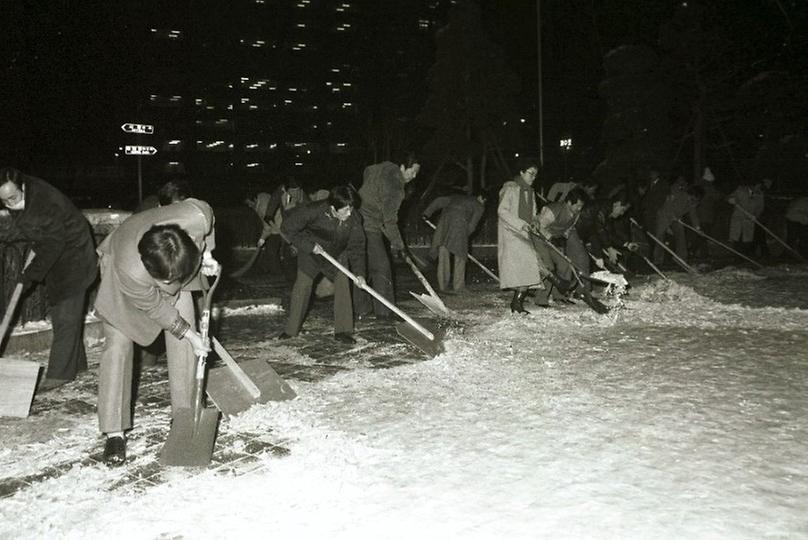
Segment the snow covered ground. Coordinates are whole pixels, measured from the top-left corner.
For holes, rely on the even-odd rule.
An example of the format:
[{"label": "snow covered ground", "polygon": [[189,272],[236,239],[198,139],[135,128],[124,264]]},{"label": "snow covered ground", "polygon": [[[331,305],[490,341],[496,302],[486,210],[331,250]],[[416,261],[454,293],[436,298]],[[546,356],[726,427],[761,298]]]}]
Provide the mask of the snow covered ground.
[{"label": "snow covered ground", "polygon": [[[507,295],[480,284],[471,294],[444,298],[462,321],[447,336],[445,353],[431,360],[376,370],[361,350],[338,361],[348,368],[317,382],[292,381],[297,399],[257,406],[222,426],[225,432],[266,432],[284,443],[289,455],[265,454],[250,474],[223,475],[214,471],[173,470],[165,482],[147,490],[104,489],[125,473],[88,463],[0,500],[0,538],[14,538],[234,538],[250,536],[345,539],[476,538],[808,538],[808,294],[805,268],[783,267],[757,272],[728,269],[694,277],[676,274],[673,284],[655,280],[635,284],[623,307],[607,317],[579,306],[532,311],[527,317],[507,313]],[[255,356],[296,353],[271,341],[226,337],[228,343]],[[0,463],[25,471],[28,447],[0,442]],[[90,410],[64,427],[65,436],[93,437],[95,417]],[[271,309],[231,313],[231,325],[239,318],[284,317]],[[19,428],[0,423],[0,439]]]}]

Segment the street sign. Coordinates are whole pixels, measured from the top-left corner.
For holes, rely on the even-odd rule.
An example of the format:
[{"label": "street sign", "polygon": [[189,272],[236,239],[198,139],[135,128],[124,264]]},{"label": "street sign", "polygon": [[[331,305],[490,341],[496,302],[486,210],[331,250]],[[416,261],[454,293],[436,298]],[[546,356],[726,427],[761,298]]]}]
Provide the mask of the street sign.
[{"label": "street sign", "polygon": [[131,123],[126,123],[121,126],[122,130],[127,133],[140,134],[149,134],[149,135],[154,133],[154,126],[152,125],[141,124]]},{"label": "street sign", "polygon": [[149,156],[157,154],[157,149],[152,146],[131,145],[127,145],[124,147],[126,155],[141,155]]}]

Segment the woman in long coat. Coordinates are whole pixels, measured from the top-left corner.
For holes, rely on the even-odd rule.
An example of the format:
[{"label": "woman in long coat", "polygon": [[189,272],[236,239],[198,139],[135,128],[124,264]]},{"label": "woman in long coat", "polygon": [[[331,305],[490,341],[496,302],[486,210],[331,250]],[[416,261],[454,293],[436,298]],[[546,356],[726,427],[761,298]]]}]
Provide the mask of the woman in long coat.
[{"label": "woman in long coat", "polygon": [[511,312],[528,313],[523,305],[529,289],[541,287],[541,270],[529,231],[537,214],[537,209],[532,185],[538,173],[538,166],[534,160],[522,159],[519,165],[519,173],[510,181],[505,182],[500,191],[500,199],[498,209],[498,257],[500,284],[501,289],[514,289],[514,295],[510,306]]},{"label": "woman in long coat", "polygon": [[132,394],[133,344],[148,346],[161,332],[165,332],[172,412],[191,407],[196,365],[194,355],[206,352],[208,346],[195,330],[194,303],[190,292],[201,287],[200,271],[208,275],[215,274],[219,266],[210,253],[214,246],[214,216],[211,207],[203,201],[190,198],[183,201],[133,214],[99,245],[101,280],[95,304],[96,311],[102,322],[105,339],[105,348],[99,365],[98,412],[100,430],[108,436],[103,459],[109,465],[121,465],[125,460],[125,440],[122,432],[132,427],[131,398]]}]

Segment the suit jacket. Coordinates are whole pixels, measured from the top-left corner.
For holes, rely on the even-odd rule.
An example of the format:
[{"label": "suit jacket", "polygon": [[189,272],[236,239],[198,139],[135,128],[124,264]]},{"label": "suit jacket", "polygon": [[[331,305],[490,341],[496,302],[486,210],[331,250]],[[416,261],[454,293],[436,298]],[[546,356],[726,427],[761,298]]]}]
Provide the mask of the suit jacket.
[{"label": "suit jacket", "polygon": [[[201,252],[210,251],[215,247],[214,234],[214,216],[211,208],[206,202],[190,198],[183,201],[134,214],[126,220],[102,242],[98,249],[101,269],[101,282],[95,304],[96,311],[99,316],[135,342],[144,346],[150,344],[161,331],[170,329],[179,315],[175,305],[180,293],[170,295],[156,286],[155,280],[147,271],[140,258],[137,245],[143,235],[154,225],[176,224],[186,231]],[[198,275],[194,277],[182,290],[198,289]]]}]

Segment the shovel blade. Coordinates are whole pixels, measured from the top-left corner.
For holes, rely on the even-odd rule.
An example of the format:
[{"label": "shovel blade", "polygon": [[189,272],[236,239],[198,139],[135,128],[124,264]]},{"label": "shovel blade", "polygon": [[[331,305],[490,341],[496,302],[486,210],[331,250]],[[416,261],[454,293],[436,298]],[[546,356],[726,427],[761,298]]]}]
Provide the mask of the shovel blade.
[{"label": "shovel blade", "polygon": [[234,374],[232,370],[225,366],[212,369],[208,371],[207,395],[216,406],[225,416],[230,417],[245,411],[255,404],[293,399],[297,395],[289,384],[283,379],[278,374],[266,360],[260,359],[254,359],[237,364],[247,376],[260,390],[260,396],[256,398],[252,397]]},{"label": "shovel blade", "polygon": [[439,316],[446,316],[450,315],[450,311],[440,299],[429,295],[421,294],[417,294],[411,291],[410,294],[417,300],[433,313]]},{"label": "shovel blade", "polygon": [[430,340],[419,331],[410,325],[404,322],[395,323],[396,330],[399,336],[415,347],[419,349],[429,356],[434,357],[444,352],[443,339],[446,331],[427,320],[417,319],[417,322],[434,335],[434,339]]},{"label": "shovel blade", "polygon": [[610,308],[604,304],[599,300],[593,296],[589,291],[585,290],[579,292],[578,296],[592,309],[599,314],[606,314],[610,312]]},{"label": "shovel blade", "polygon": [[211,461],[219,417],[219,411],[212,407],[207,407],[202,409],[199,421],[195,421],[193,408],[180,409],[174,415],[170,431],[163,448],[161,452],[160,461],[163,466],[202,467],[207,466]]}]

